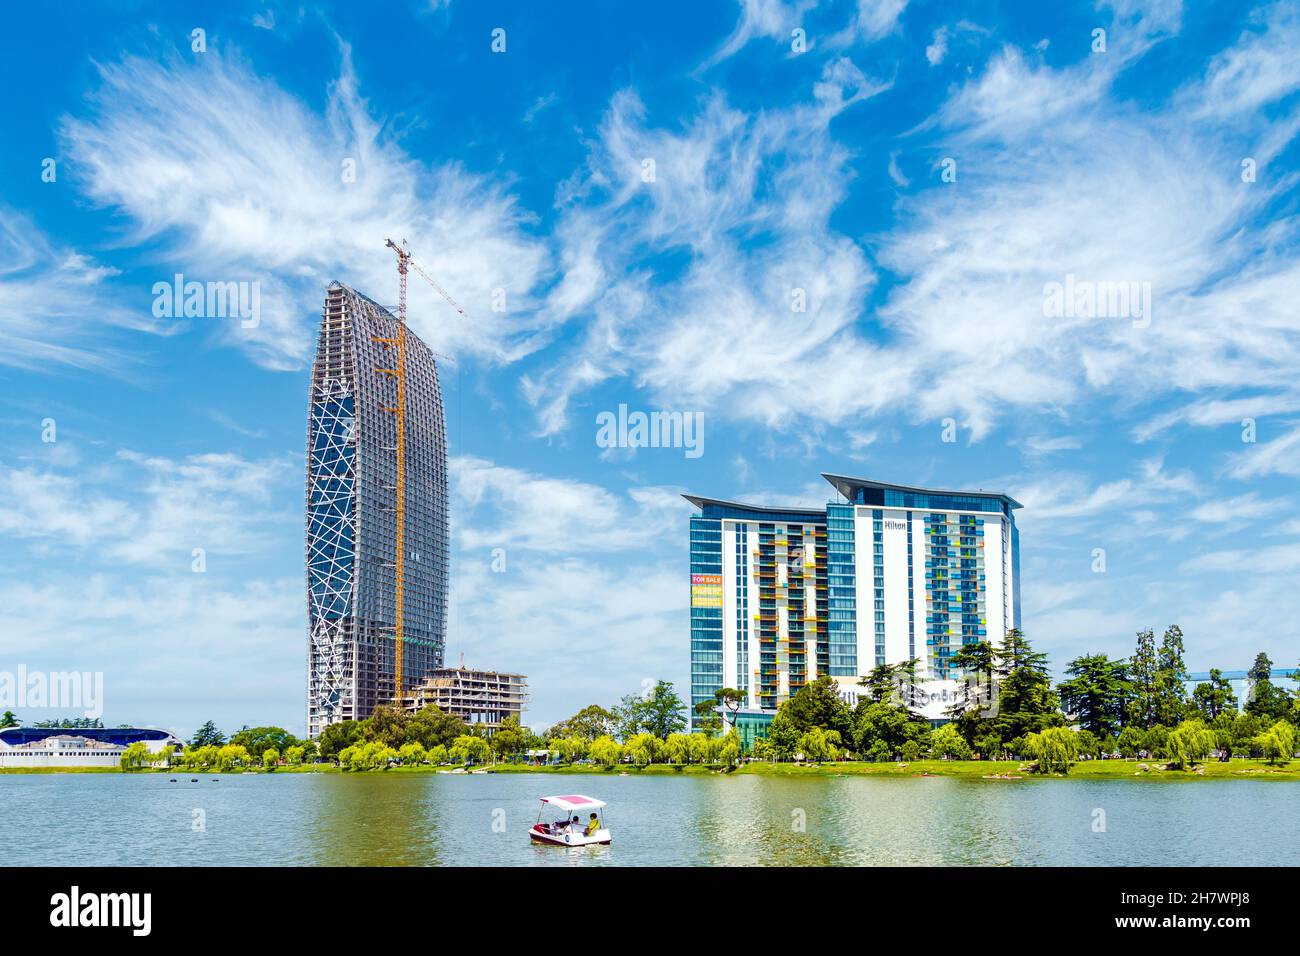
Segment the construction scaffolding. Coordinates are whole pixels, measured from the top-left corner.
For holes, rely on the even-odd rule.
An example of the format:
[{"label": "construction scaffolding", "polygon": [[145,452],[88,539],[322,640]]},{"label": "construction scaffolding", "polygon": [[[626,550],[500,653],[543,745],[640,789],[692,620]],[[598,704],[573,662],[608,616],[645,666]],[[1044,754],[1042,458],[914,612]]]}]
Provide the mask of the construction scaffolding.
[{"label": "construction scaffolding", "polygon": [[459,667],[437,669],[428,675],[423,682],[413,687],[403,702],[406,710],[412,713],[431,705],[456,716],[470,725],[481,729],[491,736],[509,716],[520,720],[527,697],[526,676],[519,674],[467,669],[463,664]]}]

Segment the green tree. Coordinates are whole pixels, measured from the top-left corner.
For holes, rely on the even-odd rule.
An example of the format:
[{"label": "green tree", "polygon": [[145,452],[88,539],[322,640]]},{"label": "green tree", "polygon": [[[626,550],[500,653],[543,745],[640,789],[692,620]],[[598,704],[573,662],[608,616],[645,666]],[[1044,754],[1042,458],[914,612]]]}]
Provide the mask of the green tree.
[{"label": "green tree", "polygon": [[230,737],[230,742],[244,747],[254,759],[260,759],[267,749],[275,749],[280,753],[299,743],[296,737],[283,728],[277,727],[244,728]]},{"label": "green tree", "polygon": [[643,767],[654,762],[662,745],[660,740],[653,734],[644,732],[635,734],[627,740],[624,746],[624,752],[636,766]]},{"label": "green tree", "polygon": [[336,759],[344,749],[362,740],[362,729],[361,722],[353,720],[346,720],[341,722],[327,725],[322,730],[317,740],[320,756],[324,759]]},{"label": "green tree", "polygon": [[721,740],[717,756],[718,760],[730,768],[739,762],[742,754],[742,745],[739,732],[733,727]]},{"label": "green tree", "polygon": [[665,739],[663,751],[667,762],[671,764],[683,765],[690,761],[690,741],[689,736],[683,733],[672,733]]},{"label": "green tree", "polygon": [[1095,759],[1099,758],[1103,748],[1102,738],[1087,729],[1083,729],[1076,732],[1076,739],[1080,756],[1087,756]]},{"label": "green tree", "polygon": [[402,745],[398,750],[398,759],[404,765],[414,766],[424,763],[427,759],[427,753],[422,745],[418,742],[409,742]]},{"label": "green tree", "polygon": [[[992,703],[994,692],[993,676],[997,667],[997,651],[989,641],[980,641],[963,646],[949,658],[950,666],[966,673],[969,677],[964,683],[961,698],[949,708],[948,716],[955,721],[966,718],[957,729],[963,732],[964,739],[973,740],[983,729],[980,711]],[[969,680],[974,677],[974,684]]]},{"label": "green tree", "polygon": [[723,722],[722,716],[718,713],[719,707],[718,701],[705,699],[697,703],[693,709],[696,717],[696,724],[705,735],[713,736],[720,732]]},{"label": "green tree", "polygon": [[297,745],[286,749],[284,756],[288,764],[296,766],[302,764],[304,761],[306,750],[305,746],[301,745]]},{"label": "green tree", "polygon": [[1271,679],[1272,663],[1266,652],[1259,652],[1248,674],[1251,682],[1251,692],[1245,707],[1246,713],[1259,718],[1263,722],[1270,723],[1287,716],[1291,708],[1290,695],[1283,689],[1274,685]]},{"label": "green tree", "polygon": [[487,763],[491,757],[491,749],[488,743],[484,738],[473,735],[463,735],[455,739],[448,751],[448,755],[453,763],[469,763],[480,764]]},{"label": "green tree", "polygon": [[1157,655],[1157,668],[1155,692],[1156,722],[1171,727],[1178,725],[1186,715],[1188,706],[1185,688],[1188,681],[1188,674],[1184,660],[1184,642],[1181,628],[1175,624],[1165,629]]},{"label": "green tree", "polygon": [[797,749],[800,735],[800,730],[795,725],[786,707],[782,706],[774,717],[769,726],[766,738],[770,745],[772,753],[777,760],[788,759],[793,756]]},{"label": "green tree", "polygon": [[1143,749],[1144,745],[1145,732],[1134,726],[1126,726],[1119,734],[1116,746],[1122,756],[1130,758],[1135,757],[1139,750]]},{"label": "green tree", "polygon": [[858,685],[867,689],[866,698],[875,703],[883,703],[890,702],[896,690],[895,668],[891,665],[881,664],[875,666],[869,673],[860,677]]},{"label": "green tree", "polygon": [[213,721],[209,720],[202,725],[195,733],[189,742],[193,747],[215,746],[219,747],[226,742],[225,735],[217,729]]},{"label": "green tree", "polygon": [[1279,765],[1289,763],[1295,752],[1295,726],[1284,720],[1278,720],[1266,731],[1256,738],[1256,743],[1262,755],[1272,764]]},{"label": "green tree", "polygon": [[747,694],[744,690],[733,688],[722,688],[715,691],[715,700],[717,704],[727,716],[727,724],[734,727],[735,716],[738,711],[745,703],[747,699]]},{"label": "green tree", "polygon": [[1153,630],[1148,628],[1139,632],[1136,650],[1129,662],[1128,676],[1133,688],[1133,695],[1129,703],[1128,722],[1142,729],[1148,729],[1157,724],[1158,660]]},{"label": "green tree", "polygon": [[592,703],[569,718],[559,722],[548,729],[545,736],[547,740],[551,739],[577,735],[591,742],[603,735],[611,735],[616,731],[617,721],[615,716],[611,711]]},{"label": "green tree", "polygon": [[508,758],[523,751],[525,742],[525,734],[517,715],[512,714],[506,718],[492,736],[490,742],[493,750],[500,758]]},{"label": "green tree", "polygon": [[598,737],[592,741],[589,750],[590,755],[593,760],[602,765],[611,768],[617,765],[623,754],[623,749],[612,736],[606,734]]},{"label": "green tree", "polygon": [[568,763],[582,759],[587,755],[589,748],[589,742],[584,738],[575,734],[570,736],[551,741],[551,749],[557,753],[563,762]]},{"label": "green tree", "polygon": [[427,705],[411,716],[405,726],[405,741],[420,743],[427,751],[439,745],[450,747],[456,739],[469,733],[469,728],[460,717],[443,711],[435,705]]},{"label": "green tree", "polygon": [[660,740],[666,740],[669,735],[683,730],[687,727],[686,704],[674,690],[671,682],[660,680],[647,695],[626,695],[616,712],[622,736],[626,739],[643,732],[651,734]]},{"label": "green tree", "polygon": [[249,761],[249,752],[241,745],[227,743],[216,749],[216,766],[221,770],[230,770],[237,766],[247,766]]},{"label": "green tree", "polygon": [[1108,739],[1117,734],[1123,722],[1127,705],[1133,691],[1127,679],[1124,660],[1110,660],[1105,654],[1083,655],[1070,662],[1065,672],[1072,678],[1058,685],[1061,706],[1082,728],[1102,739]]},{"label": "green tree", "polygon": [[261,759],[263,766],[269,769],[274,769],[278,766],[281,755],[279,751],[274,747],[270,747],[261,752]]},{"label": "green tree", "polygon": [[801,733],[797,745],[799,751],[804,755],[805,759],[812,761],[826,761],[838,759],[842,752],[842,741],[839,731],[814,726]]},{"label": "green tree", "polygon": [[953,724],[949,723],[941,726],[931,734],[931,752],[934,757],[951,759],[968,760],[972,758],[972,752],[968,744]]},{"label": "green tree", "polygon": [[134,770],[139,768],[150,761],[151,755],[146,744],[138,741],[125,748],[120,758],[120,765],[122,770]]},{"label": "green tree", "polygon": [[807,684],[782,704],[779,710],[785,713],[795,733],[799,735],[816,728],[836,732],[841,740],[852,740],[852,711],[839,694],[838,686],[831,677],[824,675]]},{"label": "green tree", "polygon": [[1065,719],[1059,714],[1060,700],[1051,684],[1046,655],[1035,651],[1021,630],[1011,628],[997,654],[999,685],[999,710],[992,726],[1002,739],[1009,740],[1063,724]]},{"label": "green tree", "polygon": [[1236,710],[1237,699],[1229,681],[1223,677],[1220,669],[1210,669],[1208,682],[1198,683],[1194,689],[1192,697],[1195,707],[1206,722],[1213,722],[1225,713]]},{"label": "green tree", "polygon": [[1030,755],[1037,763],[1035,772],[1043,774],[1053,773],[1068,774],[1071,766],[1078,756],[1078,744],[1076,734],[1067,727],[1058,726],[1047,728],[1040,732],[1028,734],[1025,739],[1025,746]]},{"label": "green tree", "polygon": [[918,754],[930,746],[930,731],[928,721],[914,718],[906,708],[891,703],[879,702],[867,698],[859,701],[854,718],[854,744],[858,754],[872,760],[887,760],[901,755],[903,747],[910,742],[916,744],[915,750]]},{"label": "green tree", "polygon": [[363,739],[368,742],[377,741],[390,748],[397,749],[408,740],[407,728],[412,718],[405,710],[393,705],[379,705],[373,709],[370,716],[361,722]]},{"label": "green tree", "polygon": [[6,710],[0,717],[0,729],[11,728],[20,726],[18,717],[11,710]]},{"label": "green tree", "polygon": [[1202,721],[1196,719],[1183,721],[1169,733],[1159,753],[1174,769],[1186,769],[1205,759],[1216,747],[1216,737]]},{"label": "green tree", "polygon": [[716,755],[721,745],[720,739],[701,733],[694,733],[687,736],[689,740],[690,762],[699,764],[712,763],[716,761]]}]

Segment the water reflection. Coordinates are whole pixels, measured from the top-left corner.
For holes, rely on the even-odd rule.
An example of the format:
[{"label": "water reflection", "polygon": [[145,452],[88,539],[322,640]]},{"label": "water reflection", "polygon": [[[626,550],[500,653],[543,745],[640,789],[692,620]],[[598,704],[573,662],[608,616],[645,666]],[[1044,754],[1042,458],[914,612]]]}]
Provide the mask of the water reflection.
[{"label": "water reflection", "polygon": [[[455,775],[393,773],[376,775],[296,774],[181,777],[175,783],[162,775],[0,775],[0,865],[308,865],[347,866],[504,865],[534,866],[813,865],[1293,865],[1300,857],[1299,788],[1293,783],[1269,781],[1199,781],[1182,785],[1144,781],[990,781],[943,778],[788,778],[755,776]],[[613,833],[612,846],[565,848],[534,844],[527,838],[543,793],[587,793],[607,801],[605,821]]]}]

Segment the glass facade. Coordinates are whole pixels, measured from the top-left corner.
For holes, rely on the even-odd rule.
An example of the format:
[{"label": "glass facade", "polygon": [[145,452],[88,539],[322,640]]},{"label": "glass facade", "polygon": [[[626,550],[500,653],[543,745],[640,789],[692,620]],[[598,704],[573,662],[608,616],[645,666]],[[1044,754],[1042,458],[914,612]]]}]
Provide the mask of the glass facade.
[{"label": "glass facade", "polygon": [[828,504],[826,508],[827,520],[827,553],[828,604],[827,623],[829,651],[828,672],[831,676],[850,677],[857,676],[857,648],[854,541],[854,509],[852,505]]},{"label": "glass facade", "polygon": [[[1019,625],[1019,539],[1013,515],[1019,504],[1003,494],[937,491],[824,475],[843,497],[819,510],[771,508],[686,496],[701,512],[691,520],[691,704],[710,699],[725,680],[748,692],[744,709],[769,715],[807,683],[825,675],[837,680],[842,696],[852,697],[857,680],[876,667],[918,659],[923,680],[960,679],[950,660],[964,645],[1001,637],[1001,630]],[[933,689],[933,701],[950,692],[947,686]]]},{"label": "glass facade", "polygon": [[693,729],[697,720],[694,709],[700,702],[714,700],[716,691],[723,687],[722,556],[722,537],[721,522],[714,518],[692,516],[690,523],[691,620],[691,656],[690,717]]}]

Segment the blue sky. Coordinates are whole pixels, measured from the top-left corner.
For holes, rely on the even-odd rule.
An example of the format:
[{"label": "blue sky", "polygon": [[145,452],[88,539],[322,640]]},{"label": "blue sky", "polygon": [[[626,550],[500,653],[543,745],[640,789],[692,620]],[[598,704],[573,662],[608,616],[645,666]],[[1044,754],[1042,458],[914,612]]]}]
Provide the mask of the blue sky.
[{"label": "blue sky", "polygon": [[[1127,655],[1138,628],[1182,624],[1193,669],[1246,666],[1261,648],[1288,666],[1300,657],[1295,614],[1282,600],[1300,571],[1300,327],[1296,205],[1300,14],[1296,4],[939,4],[894,0],[566,5],[543,16],[534,3],[143,5],[11,10],[0,65],[5,127],[0,167],[0,669],[103,671],[108,723],[304,726],[305,638],[302,526],[306,377],[325,285],[339,278],[384,303],[397,298],[388,236],[408,237],[415,256],[467,309],[462,320],[416,280],[410,323],[440,353],[450,429],[454,560],[447,659],[529,674],[535,726],[665,677],[684,687],[688,667],[686,505],[680,493],[818,505],[830,495],[822,470],[912,484],[1002,490],[1021,500],[1025,630],[1059,665],[1085,651]],[[180,271],[190,280],[259,282],[261,320],[155,318],[151,287]],[[618,407],[703,413],[705,450],[599,448],[595,415]],[[1047,316],[1044,287],[1065,280],[1150,283],[1150,316]],[[492,549],[505,548],[506,571],[492,572]]]}]

